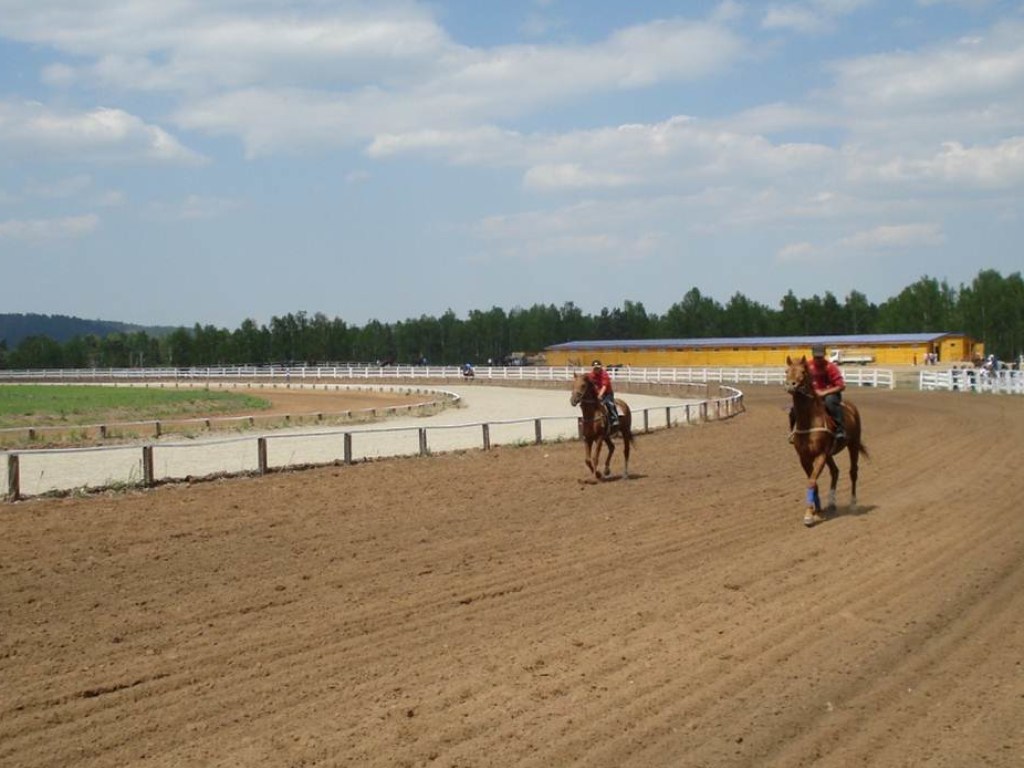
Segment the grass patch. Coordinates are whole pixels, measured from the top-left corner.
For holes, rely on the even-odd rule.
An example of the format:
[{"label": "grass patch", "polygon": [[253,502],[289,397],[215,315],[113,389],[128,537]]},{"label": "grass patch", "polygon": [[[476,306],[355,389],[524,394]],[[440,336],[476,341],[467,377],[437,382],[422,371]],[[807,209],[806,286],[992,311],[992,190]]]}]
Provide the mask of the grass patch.
[{"label": "grass patch", "polygon": [[200,389],[179,390],[135,387],[25,385],[0,385],[0,428],[67,426],[196,417],[261,410],[272,407],[268,401],[246,394]]}]

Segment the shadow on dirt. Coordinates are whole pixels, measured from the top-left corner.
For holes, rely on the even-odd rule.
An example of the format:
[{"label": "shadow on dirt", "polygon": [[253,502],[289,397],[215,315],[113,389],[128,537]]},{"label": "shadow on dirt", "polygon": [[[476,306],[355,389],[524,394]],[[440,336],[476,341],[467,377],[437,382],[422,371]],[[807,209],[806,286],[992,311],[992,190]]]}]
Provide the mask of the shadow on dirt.
[{"label": "shadow on dirt", "polygon": [[632,481],[646,479],[648,475],[637,473],[630,473],[630,476],[624,478],[621,474],[613,474],[603,479],[598,479],[592,476],[584,478],[580,478],[578,482],[582,485],[602,485],[615,482],[624,481]]},{"label": "shadow on dirt", "polygon": [[835,519],[843,517],[862,517],[869,514],[878,508],[877,505],[871,505],[860,504],[852,508],[848,506],[837,508],[836,513],[830,516],[829,519]]}]

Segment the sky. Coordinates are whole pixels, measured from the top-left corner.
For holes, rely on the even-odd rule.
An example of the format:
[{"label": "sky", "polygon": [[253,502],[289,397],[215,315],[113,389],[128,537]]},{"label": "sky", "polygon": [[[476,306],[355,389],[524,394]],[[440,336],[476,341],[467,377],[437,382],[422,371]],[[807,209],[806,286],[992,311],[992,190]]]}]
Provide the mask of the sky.
[{"label": "sky", "polygon": [[325,314],[353,325],[483,311],[572,303],[588,315],[636,302],[661,315],[693,288],[724,304],[736,293],[775,308],[789,290],[802,299],[831,292],[841,301],[855,289],[879,304],[926,276],[960,287],[988,268],[1006,275],[1024,270],[1024,0],[782,0],[778,2],[614,0],[0,0],[0,312],[57,314],[146,325],[209,325],[231,329],[290,313]]}]

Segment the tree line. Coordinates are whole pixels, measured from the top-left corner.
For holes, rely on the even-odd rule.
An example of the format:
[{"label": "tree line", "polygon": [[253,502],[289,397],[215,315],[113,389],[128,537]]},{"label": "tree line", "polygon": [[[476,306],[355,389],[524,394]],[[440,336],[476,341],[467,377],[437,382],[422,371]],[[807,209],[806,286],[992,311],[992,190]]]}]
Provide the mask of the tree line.
[{"label": "tree line", "polygon": [[927,275],[878,306],[868,301],[864,294],[853,289],[841,302],[831,292],[798,299],[790,289],[775,309],[736,293],[724,305],[692,288],[662,315],[648,313],[641,302],[625,300],[623,306],[587,315],[570,301],[560,307],[538,304],[528,308],[471,310],[463,320],[450,309],[439,317],[424,316],[388,324],[373,319],[361,328],[318,312],[312,315],[304,311],[272,318],[266,326],[247,318],[235,331],[198,324],[156,336],[143,331],[77,335],[62,343],[42,334],[25,337],[11,350],[0,340],[0,368],[15,369],[194,366],[342,363],[346,362],[449,365],[501,363],[522,352],[537,352],[550,345],[568,341],[681,338],[746,337],[933,332],[961,332],[984,343],[987,351],[1009,360],[1024,352],[1024,281],[1018,271],[1005,277],[995,270],[981,270],[971,283],[955,289]]}]

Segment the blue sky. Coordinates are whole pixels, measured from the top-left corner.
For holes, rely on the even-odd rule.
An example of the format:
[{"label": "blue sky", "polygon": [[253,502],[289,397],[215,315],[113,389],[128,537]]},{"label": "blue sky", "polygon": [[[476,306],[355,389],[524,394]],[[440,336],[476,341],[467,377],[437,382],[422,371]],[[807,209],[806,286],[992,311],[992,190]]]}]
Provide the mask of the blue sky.
[{"label": "blue sky", "polygon": [[641,0],[366,0],[0,0],[0,312],[37,312],[154,325],[208,324],[228,328],[304,310],[359,325],[440,314],[572,302],[589,314],[634,301],[661,315],[693,287],[723,303],[738,292],[774,307],[789,289],[799,297],[859,290],[878,304],[927,274],[959,287],[985,268],[1017,273],[1024,263],[1024,0],[811,0],[692,2]]}]

